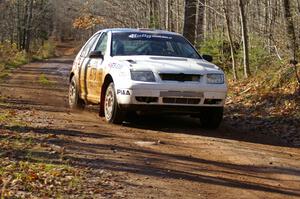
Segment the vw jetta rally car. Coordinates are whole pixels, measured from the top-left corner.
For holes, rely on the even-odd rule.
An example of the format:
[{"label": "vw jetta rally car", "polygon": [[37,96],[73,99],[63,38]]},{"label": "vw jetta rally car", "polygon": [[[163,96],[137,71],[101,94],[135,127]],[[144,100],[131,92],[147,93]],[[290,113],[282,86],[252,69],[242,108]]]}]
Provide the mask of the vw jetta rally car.
[{"label": "vw jetta rally car", "polygon": [[199,117],[203,126],[211,128],[215,128],[219,126],[223,116],[223,107],[227,92],[227,86],[225,80],[223,71],[208,61],[213,61],[210,56],[201,56],[189,42],[184,37],[179,34],[171,32],[156,30],[128,29],[108,29],[97,32],[89,39],[77,55],[70,74],[69,103],[71,108],[82,108],[87,104],[100,104],[100,116],[104,117],[109,123],[120,123],[126,119],[126,114],[130,112],[152,112],[159,113],[186,114]]}]

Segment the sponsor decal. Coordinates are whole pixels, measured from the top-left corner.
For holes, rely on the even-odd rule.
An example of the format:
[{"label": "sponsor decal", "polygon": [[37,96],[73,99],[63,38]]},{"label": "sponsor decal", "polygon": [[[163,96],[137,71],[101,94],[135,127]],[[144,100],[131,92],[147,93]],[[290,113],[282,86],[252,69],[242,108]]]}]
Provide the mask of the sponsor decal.
[{"label": "sponsor decal", "polygon": [[127,96],[131,95],[130,91],[128,90],[117,89],[117,95],[127,95]]},{"label": "sponsor decal", "polygon": [[121,64],[113,63],[109,63],[108,66],[109,68],[120,69],[122,68],[122,65]]},{"label": "sponsor decal", "polygon": [[133,34],[129,35],[129,38],[134,39],[144,38],[148,39],[155,38],[168,39],[172,39],[172,37],[163,35],[159,35],[147,34],[143,33],[145,34]]}]

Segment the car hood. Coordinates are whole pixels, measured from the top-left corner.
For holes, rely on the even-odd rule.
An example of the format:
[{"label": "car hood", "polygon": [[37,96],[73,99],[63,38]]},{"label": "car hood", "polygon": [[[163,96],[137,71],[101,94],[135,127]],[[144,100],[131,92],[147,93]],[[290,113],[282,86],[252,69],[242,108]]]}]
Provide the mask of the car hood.
[{"label": "car hood", "polygon": [[129,63],[132,70],[143,70],[148,71],[150,70],[157,73],[178,73],[193,74],[197,74],[204,75],[210,73],[223,73],[222,70],[213,64],[201,59],[195,59],[183,58],[171,57],[149,56],[117,56],[113,58],[121,62],[125,62]]}]

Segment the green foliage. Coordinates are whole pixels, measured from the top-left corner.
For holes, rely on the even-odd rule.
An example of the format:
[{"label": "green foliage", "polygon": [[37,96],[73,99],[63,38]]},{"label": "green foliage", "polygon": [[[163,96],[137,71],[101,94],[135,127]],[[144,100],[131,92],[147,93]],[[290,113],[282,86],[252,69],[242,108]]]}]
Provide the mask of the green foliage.
[{"label": "green foliage", "polygon": [[9,113],[7,112],[1,112],[0,115],[0,122],[2,122],[6,121],[9,117]]},{"label": "green foliage", "polygon": [[[265,44],[262,39],[259,36],[251,34],[249,38],[250,39],[249,54],[249,58],[250,70],[255,74],[260,70],[265,70],[264,67],[266,66],[270,67],[272,64],[272,66],[276,64],[275,61],[276,59],[271,60],[271,56],[267,48],[266,50]],[[241,48],[240,51],[237,52],[236,56],[238,63],[242,63],[241,64],[240,68],[243,68],[242,64],[243,62],[243,48]]]},{"label": "green foliage", "polygon": [[[258,85],[259,89],[268,92],[279,88],[292,87],[291,85],[296,82],[296,80],[294,68],[287,66],[288,64],[283,61],[280,61],[276,56],[276,55],[269,52],[263,39],[257,35],[251,34],[249,37],[250,42],[249,51],[249,55],[250,69],[252,73],[256,83]],[[231,61],[230,46],[225,37],[220,33],[216,32],[216,33],[207,38],[201,45],[201,54],[207,54],[212,55],[214,59],[214,63],[223,68],[227,74],[227,78],[230,80],[233,79],[232,71],[231,66]],[[243,77],[243,49],[238,42],[234,41],[234,50],[236,61],[238,77]]]},{"label": "green foliage", "polygon": [[150,23],[149,28],[158,29],[159,29],[159,19],[155,16],[150,16]]},{"label": "green foliage", "polygon": [[251,36],[250,39],[251,39],[250,56],[250,65],[253,67],[258,67],[266,64],[270,62],[268,61],[272,61],[268,58],[270,58],[269,54],[261,38],[260,38],[256,36]]},{"label": "green foliage", "polygon": [[23,65],[29,62],[29,59],[27,53],[24,51],[19,51],[17,46],[14,42],[12,45],[9,41],[5,41],[2,43],[0,43],[0,80],[9,77],[10,73],[10,71],[6,69],[8,69],[20,66],[21,65]]},{"label": "green foliage", "polygon": [[51,83],[45,75],[46,74],[43,74],[39,76],[39,83],[43,85],[50,85]]},{"label": "green foliage", "polygon": [[0,79],[6,78],[9,73],[4,69],[8,69],[20,66],[28,63],[32,60],[40,60],[49,58],[55,56],[55,49],[56,47],[53,42],[47,41],[31,56],[29,56],[29,54],[24,51],[20,51],[15,43],[12,43],[12,45],[9,41],[5,41],[2,43],[0,43]]},{"label": "green foliage", "polygon": [[28,63],[29,61],[27,53],[24,51],[19,51],[17,46],[14,42],[12,45],[9,41],[4,41],[4,42],[0,44],[0,69],[2,68],[3,71],[3,68],[20,66],[21,65]]},{"label": "green foliage", "polygon": [[3,79],[5,79],[9,77],[10,73],[6,72],[0,72],[0,80]]},{"label": "green foliage", "polygon": [[9,63],[8,61],[8,65],[10,66],[17,67],[25,64],[29,62],[29,59],[27,53],[24,51],[19,51],[19,53],[18,51]]},{"label": "green foliage", "polygon": [[2,72],[5,68],[5,67],[4,63],[0,63],[0,72]]},{"label": "green foliage", "polygon": [[214,60],[214,63],[222,67],[224,58],[223,49],[224,39],[222,35],[219,33],[214,33],[217,35],[213,35],[200,44],[200,50],[201,54],[207,54],[213,56]]},{"label": "green foliage", "polygon": [[273,88],[277,88],[285,86],[289,84],[293,81],[294,81],[295,77],[295,72],[293,67],[283,67],[283,68],[276,70],[278,71],[272,71],[274,72],[270,74],[265,77],[268,88],[273,89]]},{"label": "green foliage", "polygon": [[[213,56],[214,61],[213,62],[227,72],[229,72],[231,68],[231,52],[230,45],[225,36],[221,31],[220,31],[211,35],[203,42],[199,45],[201,54],[207,54]],[[239,45],[240,46],[238,42],[234,42],[234,48],[235,54],[236,56],[239,49]]]},{"label": "green foliage", "polygon": [[51,57],[54,57],[55,55],[55,48],[56,48],[55,44],[51,41],[45,41],[44,43],[35,54],[35,56],[34,54],[32,58],[34,59],[32,60],[38,60],[47,59]]}]

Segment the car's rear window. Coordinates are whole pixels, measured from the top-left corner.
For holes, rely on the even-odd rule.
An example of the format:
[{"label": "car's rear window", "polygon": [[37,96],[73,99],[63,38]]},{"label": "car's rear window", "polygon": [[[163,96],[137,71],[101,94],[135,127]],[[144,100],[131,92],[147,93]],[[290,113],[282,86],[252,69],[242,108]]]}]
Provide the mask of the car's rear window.
[{"label": "car's rear window", "polygon": [[198,59],[200,56],[190,43],[183,37],[178,35],[166,34],[143,33],[139,32],[119,32],[113,33],[112,40],[112,50],[111,52],[112,56],[120,56],[141,55],[164,56],[194,58]]}]

